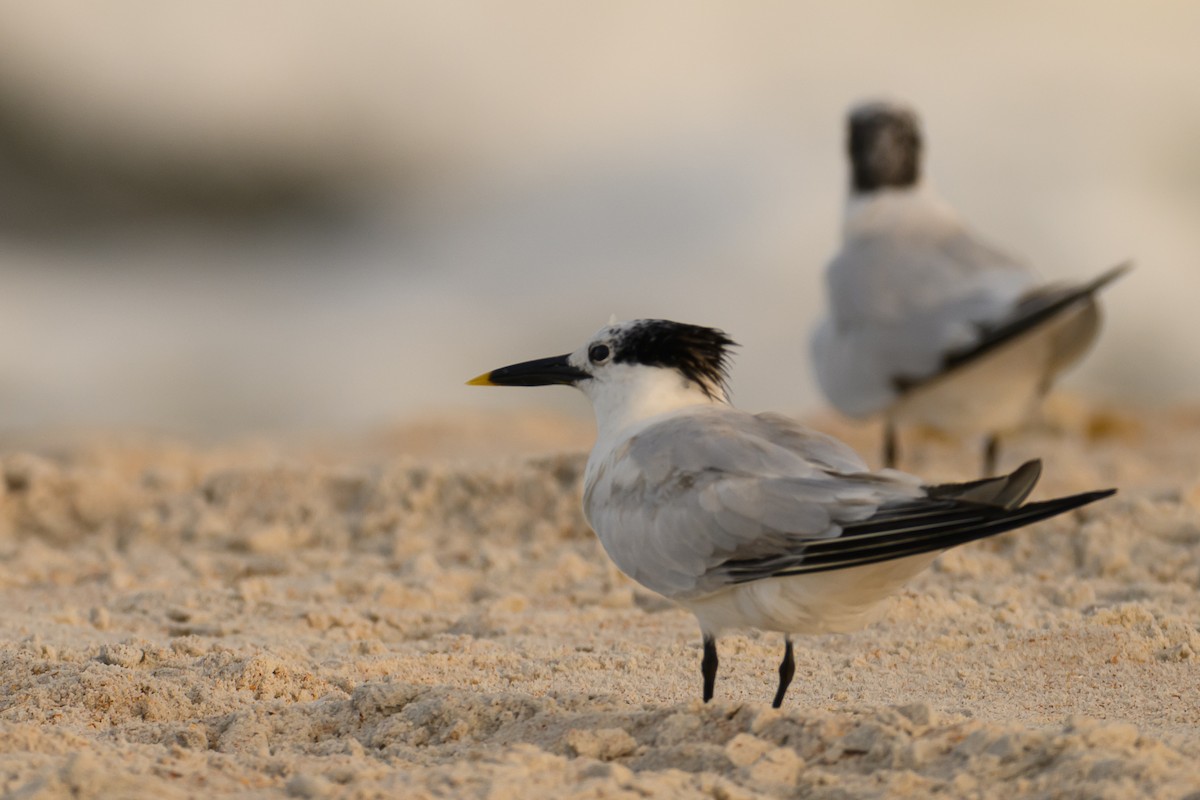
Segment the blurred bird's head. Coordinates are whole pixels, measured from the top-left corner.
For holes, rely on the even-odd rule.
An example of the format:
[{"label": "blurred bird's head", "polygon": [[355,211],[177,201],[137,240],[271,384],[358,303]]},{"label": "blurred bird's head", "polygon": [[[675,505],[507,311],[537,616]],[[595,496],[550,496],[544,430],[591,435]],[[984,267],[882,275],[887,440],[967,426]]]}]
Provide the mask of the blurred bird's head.
[{"label": "blurred bird's head", "polygon": [[854,193],[868,193],[889,188],[908,188],[916,185],[920,181],[921,137],[919,119],[915,111],[908,107],[894,102],[874,101],[855,106],[849,113],[847,123],[847,145],[851,168],[851,180]]}]

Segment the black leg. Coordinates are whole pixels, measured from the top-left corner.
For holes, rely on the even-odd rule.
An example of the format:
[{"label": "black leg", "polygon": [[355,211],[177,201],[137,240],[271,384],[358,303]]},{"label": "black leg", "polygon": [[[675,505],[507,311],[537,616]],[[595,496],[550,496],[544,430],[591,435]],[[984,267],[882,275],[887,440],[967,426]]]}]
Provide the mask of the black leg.
[{"label": "black leg", "polygon": [[780,679],[778,689],[773,702],[773,708],[780,708],[784,699],[787,690],[794,676],[795,668],[793,645],[790,637],[785,637],[785,655],[779,667]]},{"label": "black leg", "polygon": [[990,434],[985,441],[983,460],[983,477],[989,477],[995,475],[998,461],[1000,443],[998,434]]},{"label": "black leg", "polygon": [[885,421],[884,426],[883,458],[884,466],[890,468],[897,468],[899,454],[898,449],[898,438],[894,424],[890,419]]},{"label": "black leg", "polygon": [[703,699],[707,704],[713,697],[718,664],[718,659],[715,638],[706,635],[703,641],[703,657],[701,666],[704,684],[703,691]]}]

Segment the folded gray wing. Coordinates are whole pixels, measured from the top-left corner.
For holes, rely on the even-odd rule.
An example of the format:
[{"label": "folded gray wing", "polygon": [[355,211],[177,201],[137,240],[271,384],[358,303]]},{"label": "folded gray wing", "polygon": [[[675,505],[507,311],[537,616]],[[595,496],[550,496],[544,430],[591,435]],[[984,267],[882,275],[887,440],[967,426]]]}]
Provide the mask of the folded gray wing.
[{"label": "folded gray wing", "polygon": [[[1028,462],[1009,475],[967,483],[925,487],[901,473],[839,473],[811,464],[806,474],[786,476],[740,469],[689,467],[685,462],[669,473],[665,483],[652,486],[640,468],[645,450],[673,446],[660,438],[668,432],[651,429],[647,438],[633,440],[615,468],[621,477],[613,482],[604,504],[589,514],[615,561],[627,574],[657,592],[682,600],[750,581],[856,567],[938,551],[1037,522],[1114,494],[1114,490],[1103,490],[1022,505],[1040,475],[1040,462]],[[675,432],[690,434],[691,440],[677,455],[717,446],[729,461],[749,460],[763,468],[774,456],[736,454],[738,444],[708,433],[707,426],[676,425]]]},{"label": "folded gray wing", "polygon": [[654,591],[677,598],[707,594],[731,583],[723,564],[766,561],[802,548],[806,542],[837,538],[847,524],[871,518],[882,506],[917,499],[924,493],[916,478],[895,472],[871,474],[858,456],[839,442],[773,415],[749,415],[723,407],[709,414],[691,415],[662,422],[636,435],[602,467],[584,502],[588,517],[615,563],[627,574]]},{"label": "folded gray wing", "polygon": [[888,406],[896,396],[895,376],[927,376],[939,373],[947,353],[971,348],[981,339],[983,327],[1004,318],[1035,280],[1031,272],[1014,260],[977,239],[960,227],[902,235],[892,233],[849,238],[826,271],[831,315],[813,332],[813,363],[819,383],[834,405],[851,416],[866,416]]},{"label": "folded gray wing", "polygon": [[914,231],[906,236],[895,232],[855,237],[847,240],[826,271],[833,316],[842,329],[905,321],[917,323],[942,309],[955,310],[955,319],[985,322],[1004,312],[1036,279],[1026,266],[982,241],[960,226]]}]

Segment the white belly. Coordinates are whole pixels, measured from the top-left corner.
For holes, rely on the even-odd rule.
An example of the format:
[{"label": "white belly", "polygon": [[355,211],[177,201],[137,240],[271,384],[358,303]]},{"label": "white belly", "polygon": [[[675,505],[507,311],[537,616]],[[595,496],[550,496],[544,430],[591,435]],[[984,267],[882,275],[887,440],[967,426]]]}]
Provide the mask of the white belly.
[{"label": "white belly", "polygon": [[913,576],[928,566],[938,556],[935,552],[848,569],[761,580],[735,586],[702,598],[681,602],[696,615],[705,635],[715,635],[724,629],[751,628],[793,634],[815,634],[855,630],[868,624],[877,605]]}]

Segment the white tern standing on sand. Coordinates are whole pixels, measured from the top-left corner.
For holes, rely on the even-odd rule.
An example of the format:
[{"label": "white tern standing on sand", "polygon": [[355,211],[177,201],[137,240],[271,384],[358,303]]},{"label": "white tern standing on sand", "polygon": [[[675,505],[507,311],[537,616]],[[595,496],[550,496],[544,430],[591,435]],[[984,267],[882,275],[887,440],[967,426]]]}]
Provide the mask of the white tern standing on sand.
[{"label": "white tern standing on sand", "polygon": [[1058,374],[1081,358],[1096,336],[1100,318],[1094,294],[1129,268],[1126,263],[1082,284],[1042,284],[1026,266],[976,237],[922,178],[920,125],[916,113],[901,105],[875,101],[852,109],[847,123],[852,188],[846,206],[842,247],[826,268],[829,315],[813,332],[812,356],[818,382],[833,405],[848,416],[863,418],[882,412],[885,423],[883,464],[897,467],[899,424],[917,424],[959,435],[985,435],[984,473],[994,473],[1000,436],[1024,423]]},{"label": "white tern standing on sand", "polygon": [[639,320],[605,326],[576,352],[495,369],[468,382],[474,385],[533,386],[563,384],[577,387],[591,400],[597,423],[597,440],[585,468],[584,513],[612,560],[630,578],[694,612],[703,634],[703,699],[712,698],[718,662],[715,638],[725,629],[750,627],[784,633],[785,648],[774,705],[779,708],[795,671],[791,635],[847,631],[865,625],[871,608],[950,547],[1035,522],[1113,494],[1107,490],[1022,505],[1040,474],[1040,463],[1031,461],[1007,476],[959,484],[926,486],[918,478],[891,469],[873,473],[848,446],[781,416],[743,412],[729,405],[726,380],[730,340],[721,330],[661,320]]}]

